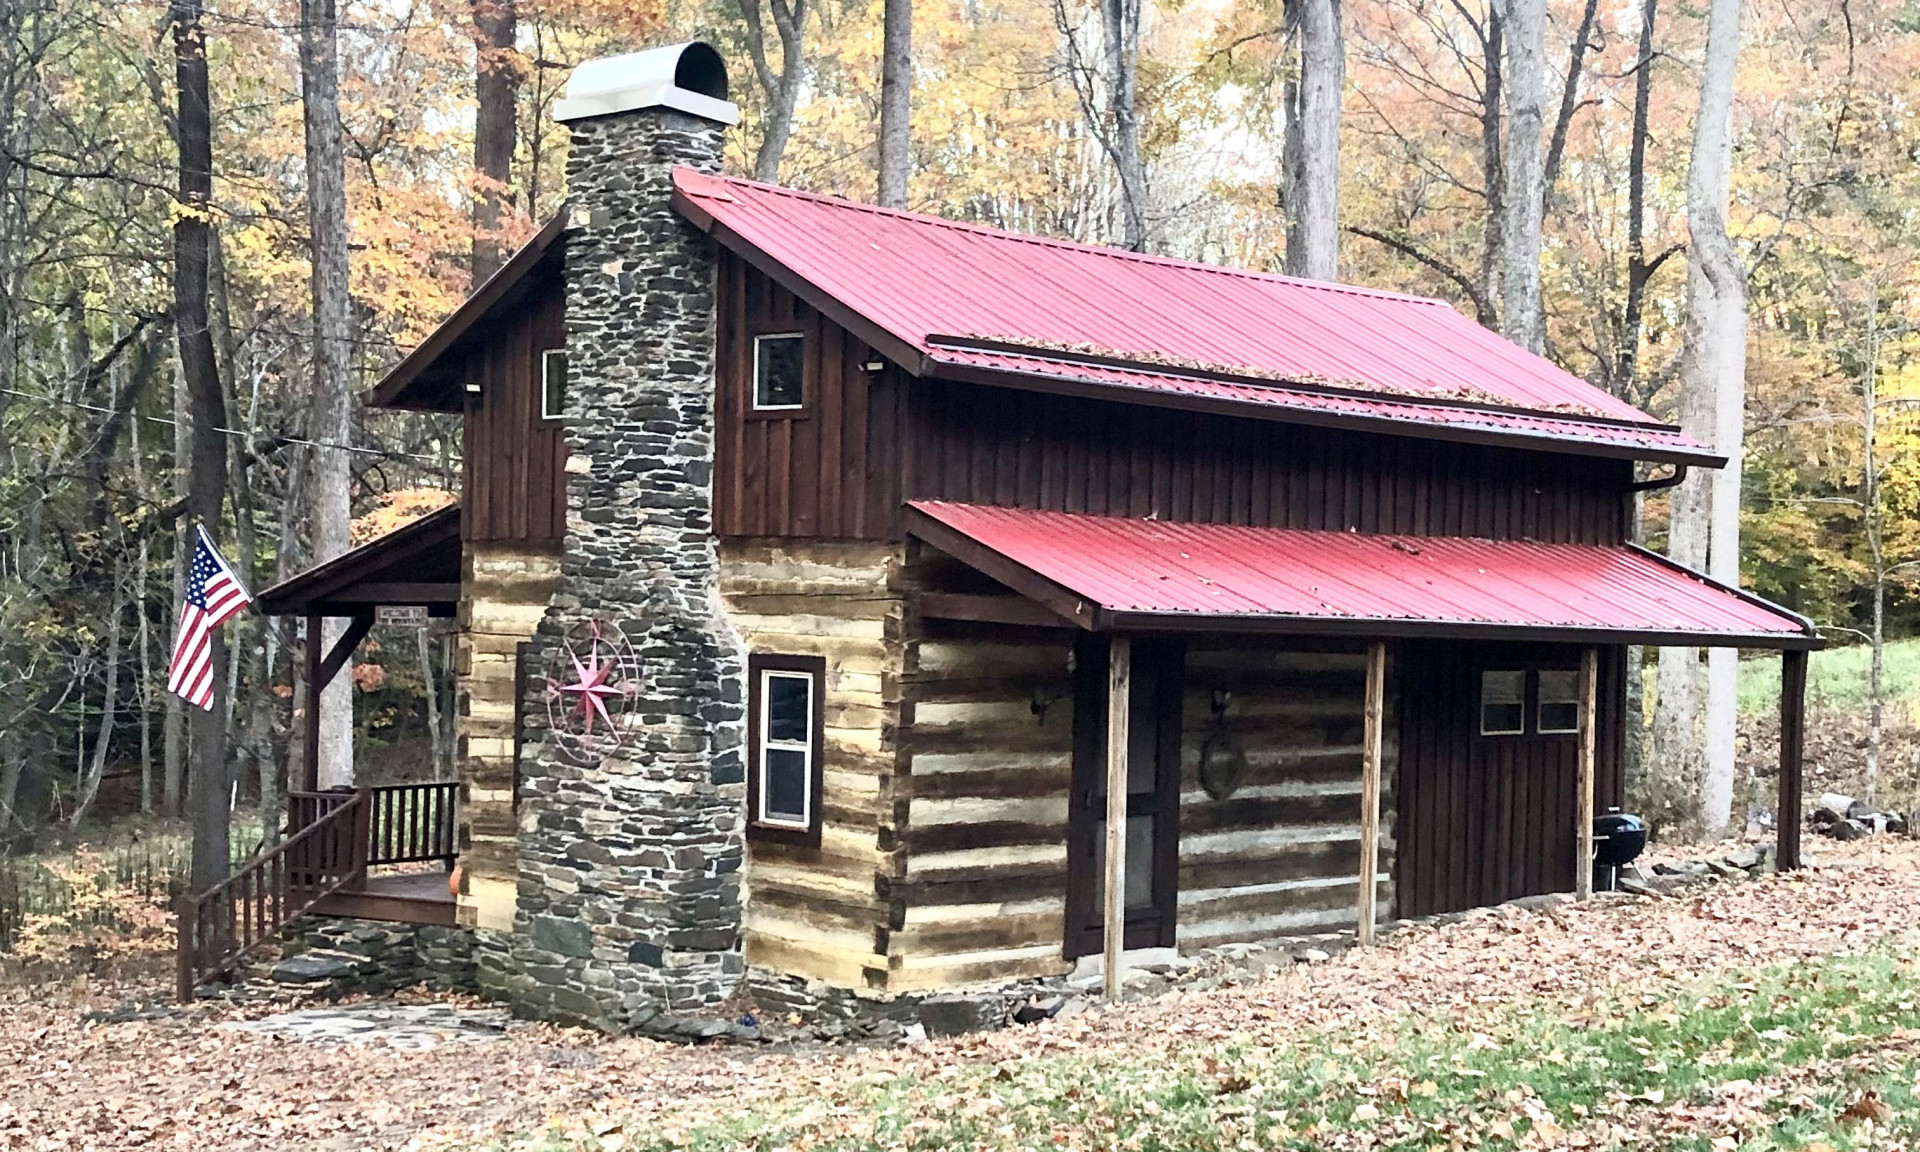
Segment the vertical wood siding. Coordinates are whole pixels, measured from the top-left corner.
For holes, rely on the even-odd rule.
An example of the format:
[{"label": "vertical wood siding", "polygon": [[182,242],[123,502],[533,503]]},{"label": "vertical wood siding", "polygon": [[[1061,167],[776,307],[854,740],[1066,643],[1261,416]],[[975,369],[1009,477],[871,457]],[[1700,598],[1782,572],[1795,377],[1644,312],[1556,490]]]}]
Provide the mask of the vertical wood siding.
[{"label": "vertical wood siding", "polygon": [[[1628,462],[1325,429],[909,378],[896,366],[869,373],[870,349],[730,253],[720,252],[715,528],[723,536],[900,539],[900,503],[925,498],[1125,516],[1317,529],[1612,543],[1624,539]],[[807,335],[807,411],[795,417],[754,416],[749,410],[753,334],[797,330]]]},{"label": "vertical wood siding", "polygon": [[[1195,640],[1188,645],[1180,816],[1179,944],[1183,949],[1352,927],[1358,891],[1360,802],[1365,693],[1365,652],[1360,646],[1296,646],[1297,641]],[[1225,729],[1247,756],[1244,782],[1225,799],[1215,800],[1202,786],[1199,773],[1202,745],[1217,727],[1211,705],[1216,688],[1231,692]],[[1381,873],[1391,877],[1395,850],[1393,809],[1398,760],[1396,704],[1389,680],[1382,775]],[[1394,916],[1394,885],[1381,883],[1378,904],[1386,919]]]},{"label": "vertical wood siding", "polygon": [[[1409,642],[1401,647],[1398,676],[1403,704],[1398,883],[1401,916],[1417,916],[1494,904],[1517,897],[1573,889],[1578,744],[1576,736],[1480,737],[1476,713],[1479,671],[1551,659],[1559,667],[1578,667],[1578,648]],[[1601,648],[1596,764],[1596,811],[1619,804],[1622,791],[1622,725],[1625,705],[1624,648]]]},{"label": "vertical wood siding", "polygon": [[[722,536],[797,537],[874,540],[897,539],[901,490],[904,377],[896,367],[870,374],[865,367],[872,352],[858,340],[724,249],[719,255],[717,283],[723,302],[718,321],[715,486],[715,530]],[[751,412],[754,335],[795,331],[805,335],[804,410],[794,414]]]},{"label": "vertical wood siding", "polygon": [[848,987],[884,987],[887,964],[883,937],[889,914],[882,881],[895,875],[891,786],[896,760],[903,652],[902,601],[895,587],[897,549],[886,545],[732,541],[721,546],[721,594],[747,652],[825,657],[822,836],[818,848],[749,840],[745,887],[744,943],[748,963]]},{"label": "vertical wood siding", "polygon": [[556,545],[564,538],[566,514],[564,471],[566,447],[562,424],[540,418],[542,352],[565,347],[564,294],[559,279],[551,278],[534,287],[511,320],[499,325],[470,353],[468,379],[482,389],[477,397],[469,395],[463,431],[462,539],[468,541]]},{"label": "vertical wood siding", "polygon": [[1631,473],[1626,462],[1332,430],[920,380],[913,393],[914,470],[908,487],[914,497],[1109,515],[1324,530],[1467,536],[1559,542],[1619,542],[1625,530],[1623,495]]}]

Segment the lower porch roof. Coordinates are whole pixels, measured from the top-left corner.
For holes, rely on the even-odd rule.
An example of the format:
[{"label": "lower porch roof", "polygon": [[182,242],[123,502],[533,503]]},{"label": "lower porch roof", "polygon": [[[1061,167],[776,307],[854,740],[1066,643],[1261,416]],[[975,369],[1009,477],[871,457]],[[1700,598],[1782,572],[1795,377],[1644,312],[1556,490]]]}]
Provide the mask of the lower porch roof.
[{"label": "lower porch roof", "polygon": [[1373,535],[1135,519],[917,500],[909,505],[908,532],[1083,628],[1126,631],[1253,631],[1280,634],[1502,639],[1527,641],[1807,649],[1823,642],[1812,622],[1786,609],[1714,581],[1636,545],[1561,544],[1455,537]]},{"label": "lower porch roof", "polygon": [[462,563],[459,505],[455,504],[434,511],[261,592],[255,599],[255,608],[264,615],[370,616],[376,606],[424,605],[433,616],[453,617],[459,600]]}]

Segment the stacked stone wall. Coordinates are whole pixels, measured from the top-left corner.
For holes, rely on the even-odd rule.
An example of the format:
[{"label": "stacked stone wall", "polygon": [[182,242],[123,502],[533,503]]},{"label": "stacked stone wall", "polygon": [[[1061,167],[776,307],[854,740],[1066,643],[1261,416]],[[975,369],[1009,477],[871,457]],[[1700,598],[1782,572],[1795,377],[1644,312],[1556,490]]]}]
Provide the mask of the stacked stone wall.
[{"label": "stacked stone wall", "polygon": [[622,749],[587,765],[568,757],[545,727],[544,709],[529,707],[521,763],[517,909],[506,957],[484,952],[482,982],[504,992],[522,1013],[624,1030],[661,1012],[696,1010],[726,998],[740,978],[743,659],[721,613],[711,512],[715,320],[712,243],[670,208],[672,167],[719,170],[721,126],[677,112],[653,109],[575,121],[569,163],[570,227],[565,239],[569,378],[568,531],[559,587],[529,651],[528,701],[544,698],[543,670],[571,626],[591,619],[624,632],[641,664],[639,720]]}]

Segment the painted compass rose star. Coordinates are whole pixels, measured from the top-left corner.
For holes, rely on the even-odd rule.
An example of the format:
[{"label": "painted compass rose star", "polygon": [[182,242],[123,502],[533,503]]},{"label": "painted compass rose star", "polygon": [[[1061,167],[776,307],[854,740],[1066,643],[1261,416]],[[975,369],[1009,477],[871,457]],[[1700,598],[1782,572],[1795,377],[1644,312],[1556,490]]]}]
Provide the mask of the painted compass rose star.
[{"label": "painted compass rose star", "polygon": [[593,718],[597,714],[611,733],[615,723],[606,705],[606,699],[622,697],[627,694],[627,685],[609,682],[619,672],[619,660],[604,659],[597,627],[589,650],[586,663],[574,652],[568,652],[576,678],[573,683],[560,685],[559,691],[577,696],[570,710],[581,725],[583,735],[590,735],[594,732]]}]

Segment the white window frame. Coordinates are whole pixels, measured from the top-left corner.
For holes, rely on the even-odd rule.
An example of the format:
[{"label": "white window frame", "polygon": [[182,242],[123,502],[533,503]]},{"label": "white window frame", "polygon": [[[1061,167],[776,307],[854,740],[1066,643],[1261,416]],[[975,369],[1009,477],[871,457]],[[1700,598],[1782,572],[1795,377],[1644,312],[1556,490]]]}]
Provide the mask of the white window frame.
[{"label": "white window frame", "polygon": [[559,357],[564,369],[570,369],[565,348],[543,350],[541,365],[540,415],[542,420],[553,421],[565,419],[564,396],[562,396],[560,410],[555,411],[553,407],[552,370],[553,357]]},{"label": "white window frame", "polygon": [[[817,672],[763,667],[760,671],[759,716],[755,719],[760,729],[758,754],[755,822],[763,826],[804,831],[811,829],[814,775],[818,768],[814,761],[815,726],[820,685]],[[800,751],[803,765],[802,811],[799,819],[768,812],[768,779],[769,751]],[[806,730],[802,741],[773,740],[770,733],[771,703],[771,682],[777,678],[801,680],[807,685]]]},{"label": "white window frame", "polygon": [[[759,333],[753,337],[753,363],[750,400],[752,411],[761,412],[797,411],[805,408],[806,395],[805,372],[805,333],[797,331]],[[766,404],[761,402],[761,351],[763,342],[778,339],[792,339],[801,341],[802,354],[801,401],[791,404]]]},{"label": "white window frame", "polygon": [[[1506,668],[1482,669],[1476,697],[1476,704],[1478,713],[1476,726],[1480,736],[1524,736],[1527,731],[1527,703],[1528,673],[1525,669]],[[1520,678],[1520,698],[1509,705],[1502,701],[1502,706],[1513,706],[1518,707],[1519,727],[1511,729],[1488,729],[1487,722],[1486,677],[1492,674],[1517,674]]]},{"label": "white window frame", "polygon": [[[1582,686],[1579,672],[1565,669],[1541,669],[1535,673],[1535,692],[1534,719],[1536,732],[1543,735],[1556,735],[1577,734],[1580,730],[1579,720],[1581,711],[1584,706]],[[1545,676],[1550,673],[1565,675],[1571,678],[1573,686],[1573,695],[1571,699],[1549,701],[1544,692]],[[1574,726],[1563,728],[1546,726],[1543,710],[1549,703],[1572,706],[1574,710]]]}]

